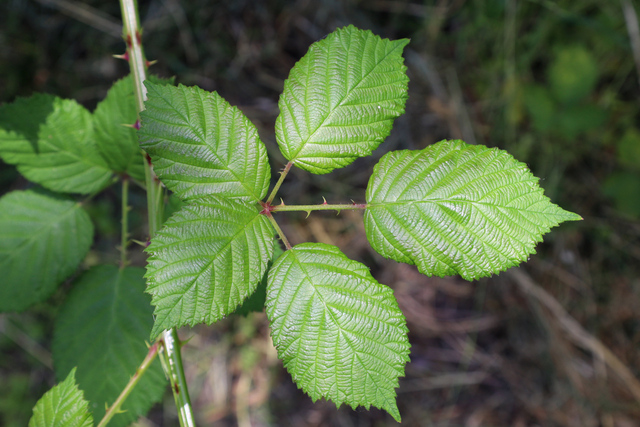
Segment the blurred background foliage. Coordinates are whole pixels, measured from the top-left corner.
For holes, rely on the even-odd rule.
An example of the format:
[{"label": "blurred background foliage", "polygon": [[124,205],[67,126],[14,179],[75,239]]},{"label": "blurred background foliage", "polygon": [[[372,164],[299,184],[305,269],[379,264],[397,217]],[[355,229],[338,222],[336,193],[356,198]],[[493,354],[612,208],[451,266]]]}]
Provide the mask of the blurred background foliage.
[{"label": "blurred background foliage", "polygon": [[[337,244],[349,257],[369,264],[376,279],[393,287],[411,331],[412,357],[397,393],[404,424],[410,426],[640,426],[640,103],[640,36],[636,31],[640,5],[630,0],[410,0],[231,0],[139,0],[147,57],[158,61],[150,71],[164,77],[176,76],[177,82],[217,91],[253,119],[271,155],[274,174],[284,165],[273,135],[278,96],[291,67],[305,53],[309,45],[337,27],[352,24],[388,38],[411,38],[405,56],[411,83],[406,115],[397,120],[391,136],[372,156],[328,175],[312,176],[295,170],[280,190],[288,204],[330,202],[361,201],[373,164],[390,149],[419,149],[447,137],[503,148],[530,166],[553,201],[585,218],[551,231],[529,262],[521,268],[473,283],[420,276],[414,268],[377,257],[365,240],[360,213],[279,216],[292,244],[308,240]],[[190,340],[184,350],[192,397],[200,425],[241,426],[393,426],[391,418],[379,410],[336,409],[330,401],[313,403],[292,382],[273,352],[264,313],[256,313],[180,332]],[[77,100],[92,110],[115,80],[127,74],[127,64],[111,56],[123,52],[118,2],[95,0],[3,0],[0,4],[0,103],[41,91]],[[54,382],[48,349],[57,308],[72,284],[70,280],[50,299],[27,312],[0,315],[0,425],[25,426],[34,403]],[[117,261],[120,191],[116,186],[91,201],[87,207],[96,225],[96,243],[83,265]],[[169,395],[139,426],[177,425],[173,398]],[[131,196],[133,237],[145,241],[144,193],[136,188]],[[9,165],[0,164],[0,193],[29,186]],[[134,252],[134,264],[143,265],[144,255]]]}]

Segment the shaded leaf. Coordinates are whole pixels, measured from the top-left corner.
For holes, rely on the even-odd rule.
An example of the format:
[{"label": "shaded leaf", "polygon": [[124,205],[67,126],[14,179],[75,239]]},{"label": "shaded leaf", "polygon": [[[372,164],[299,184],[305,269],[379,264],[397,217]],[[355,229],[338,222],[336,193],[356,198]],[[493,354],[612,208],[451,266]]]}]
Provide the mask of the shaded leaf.
[{"label": "shaded leaf", "polygon": [[194,87],[178,86],[162,86],[147,82],[148,99],[145,103],[146,110],[141,113],[142,126],[139,132],[139,139],[142,146],[151,156],[155,171],[168,188],[184,199],[192,199],[212,194],[223,194],[227,197],[259,201],[267,194],[270,177],[270,170],[265,147],[259,137],[255,127],[238,108],[232,106],[217,94]]},{"label": "shaded leaf", "polygon": [[373,278],[365,265],[348,259],[337,247],[318,243],[305,243],[286,251],[275,263],[269,272],[266,309],[271,324],[273,341],[279,356],[296,383],[315,400],[324,397],[339,405],[345,402],[353,407],[374,405],[387,411],[399,422],[400,416],[395,400],[399,377],[404,375],[404,365],[409,359],[409,346],[405,321],[390,288],[380,284]]},{"label": "shaded leaf", "polygon": [[283,155],[297,166],[312,173],[323,174],[352,163],[356,158],[369,155],[390,133],[394,119],[403,114],[407,96],[408,79],[401,54],[409,39],[393,41],[382,39],[370,32],[349,26],[337,30],[312,45],[307,53],[292,69],[279,101],[280,114],[276,122],[276,137]]},{"label": "shaded leaf", "polygon": [[33,409],[33,415],[29,422],[29,427],[89,427],[93,426],[93,420],[88,408],[88,403],[84,398],[83,392],[78,387],[75,380],[76,368],[73,368],[64,381],[54,387],[43,395]]},{"label": "shaded leaf", "polygon": [[116,172],[125,173],[139,180],[145,180],[143,159],[135,130],[132,126],[137,121],[137,111],[134,91],[131,77],[127,76],[114,84],[109,90],[105,99],[98,104],[93,114],[94,118],[97,147],[110,168]]},{"label": "shaded leaf", "polygon": [[2,276],[0,283],[0,311],[18,311],[47,298],[57,287],[60,283],[74,272],[89,250],[93,239],[93,226],[87,213],[77,202],[59,195],[45,194],[32,191],[15,191],[7,194],[0,199],[0,269]]},{"label": "shaded leaf", "polygon": [[150,254],[147,267],[148,291],[152,296],[156,319],[152,333],[152,338],[165,329],[204,322],[210,324],[233,312],[245,299],[255,291],[267,268],[267,263],[272,257],[274,245],[274,231],[266,217],[262,215],[255,204],[239,200],[231,200],[213,196],[207,196],[190,205],[186,205],[172,216],[154,237],[146,251]]},{"label": "shaded leaf", "polygon": [[[95,420],[101,420],[105,413],[105,406],[114,402],[149,351],[145,343],[152,326],[152,309],[149,296],[145,294],[144,269],[129,267],[121,269],[114,266],[103,265],[90,269],[76,281],[57,317],[54,330],[53,355],[56,374],[59,378],[64,377],[73,367],[77,365],[77,380],[91,404],[90,409]],[[122,406],[123,412],[113,418],[109,426],[126,426],[148,411],[153,404],[161,400],[167,384],[159,362],[155,360]]]},{"label": "shaded leaf", "polygon": [[91,114],[83,107],[73,100],[66,100],[46,95],[37,95],[30,98],[20,98],[13,103],[0,106],[0,155],[5,162],[17,165],[18,171],[28,179],[53,191],[88,194],[100,190],[110,182],[112,173],[98,151],[94,141],[95,137]]},{"label": "shaded leaf", "polygon": [[580,216],[566,211],[549,201],[538,184],[538,178],[532,175],[525,164],[519,162],[505,151],[479,146],[468,145],[461,141],[442,141],[419,151],[397,151],[386,154],[375,167],[367,189],[367,206],[364,219],[367,237],[373,248],[385,257],[398,261],[416,265],[423,274],[442,276],[458,274],[468,280],[497,273],[528,259],[529,255],[535,253],[535,246],[550,229],[565,221],[581,220]]}]

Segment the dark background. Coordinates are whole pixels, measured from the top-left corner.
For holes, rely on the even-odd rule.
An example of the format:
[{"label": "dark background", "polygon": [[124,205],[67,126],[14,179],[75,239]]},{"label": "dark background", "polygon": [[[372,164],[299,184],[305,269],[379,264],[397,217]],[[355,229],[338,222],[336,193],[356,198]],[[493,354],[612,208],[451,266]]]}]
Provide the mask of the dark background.
[{"label": "dark background", "polygon": [[[505,149],[530,166],[551,200],[585,219],[553,229],[528,263],[507,273],[470,283],[457,278],[427,278],[412,267],[385,260],[372,251],[364,236],[360,212],[279,215],[290,242],[318,241],[336,244],[351,258],[368,264],[377,280],[391,286],[408,321],[412,353],[398,391],[399,408],[406,426],[589,426],[624,427],[640,425],[640,184],[639,77],[630,30],[640,3],[614,0],[444,0],[419,2],[382,0],[252,1],[139,1],[147,58],[158,61],[150,71],[163,77],[175,76],[177,82],[216,91],[243,110],[256,125],[271,155],[273,175],[284,165],[273,135],[278,97],[290,69],[312,43],[340,26],[352,24],[388,38],[411,38],[404,55],[410,79],[407,113],[396,121],[391,137],[371,156],[325,176],[314,176],[294,169],[280,191],[288,204],[361,201],[373,164],[389,149],[419,149],[448,137]],[[243,426],[380,426],[396,424],[381,410],[337,408],[330,402],[313,402],[292,383],[272,347],[264,313],[181,331],[183,337],[191,339],[183,351],[191,395],[199,425]],[[41,91],[76,100],[93,110],[113,82],[127,74],[128,64],[111,56],[124,52],[117,1],[3,0],[0,4],[0,103]],[[54,315],[70,286],[66,283],[52,298],[25,313],[0,315],[0,426],[25,426],[36,400],[55,382],[48,352]],[[83,267],[118,260],[119,190],[114,187],[92,201],[89,209],[97,229],[96,242]],[[139,426],[178,425],[171,394]],[[0,163],[0,193],[29,186],[12,167]],[[133,236],[145,240],[143,192],[134,190]]]}]

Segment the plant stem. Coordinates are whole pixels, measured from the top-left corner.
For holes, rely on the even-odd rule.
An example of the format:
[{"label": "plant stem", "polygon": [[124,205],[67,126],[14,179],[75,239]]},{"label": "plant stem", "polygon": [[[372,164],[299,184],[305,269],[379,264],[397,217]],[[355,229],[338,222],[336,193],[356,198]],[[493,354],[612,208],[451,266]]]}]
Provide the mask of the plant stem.
[{"label": "plant stem", "polygon": [[142,376],[151,365],[158,353],[158,342],[156,342],[150,347],[147,355],[126,386],[113,404],[107,410],[103,418],[100,422],[97,427],[105,427],[113,417],[120,412],[120,408],[134,388]]},{"label": "plant stem", "polygon": [[282,172],[280,172],[280,177],[272,191],[269,196],[266,202],[267,204],[271,204],[271,203],[274,199],[279,189],[288,173],[293,165],[293,161],[289,161]]},{"label": "plant stem", "polygon": [[188,389],[184,373],[180,352],[181,348],[180,341],[175,328],[173,328],[164,332],[162,336],[164,351],[161,357],[164,361],[163,366],[167,365],[169,373],[171,373],[169,377],[176,402],[181,427],[190,427],[195,426]]},{"label": "plant stem", "polygon": [[120,249],[121,253],[120,264],[120,268],[124,268],[128,263],[127,257],[128,235],[128,215],[129,209],[128,202],[129,180],[126,176],[122,181],[122,204],[121,208],[122,212],[121,223],[121,242]]},{"label": "plant stem", "polygon": [[288,250],[292,248],[292,247],[289,242],[281,228],[279,226],[277,222],[270,213],[267,213],[266,215],[268,219],[285,245],[286,249]]},{"label": "plant stem", "polygon": [[[126,58],[130,65],[138,113],[143,110],[147,94],[145,84],[147,63],[142,46],[142,33],[140,29],[136,0],[120,0],[121,10],[123,18],[123,35],[127,45]],[[166,376],[171,380],[172,390],[178,411],[181,426],[186,427],[194,426],[194,419],[181,358],[179,342],[176,330],[174,328],[163,332],[161,339],[165,342],[163,355],[166,363],[162,363]],[[162,224],[164,203],[164,194],[162,185],[153,171],[150,157],[144,152],[145,182],[147,192],[149,236],[153,237]],[[166,343],[171,343],[170,349]]]},{"label": "plant stem", "polygon": [[303,211],[307,212],[321,210],[335,210],[339,211],[344,210],[358,210],[368,208],[366,203],[355,204],[357,203],[345,204],[332,204],[322,203],[324,204],[312,205],[276,205],[271,207],[271,212],[298,211]]}]

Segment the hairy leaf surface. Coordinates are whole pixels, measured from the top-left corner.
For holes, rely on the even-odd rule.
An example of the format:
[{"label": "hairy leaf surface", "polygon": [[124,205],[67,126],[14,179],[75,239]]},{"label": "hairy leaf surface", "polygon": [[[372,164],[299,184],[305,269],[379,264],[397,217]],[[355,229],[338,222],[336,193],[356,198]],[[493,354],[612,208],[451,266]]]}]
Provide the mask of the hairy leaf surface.
[{"label": "hairy leaf surface", "polygon": [[0,311],[18,311],[47,298],[57,287],[60,283],[74,272],[89,250],[93,237],[93,226],[87,213],[77,202],[62,196],[42,193],[31,190],[10,192],[0,199],[0,269],[2,276],[0,283]]},{"label": "hairy leaf surface", "polygon": [[17,165],[18,171],[28,179],[53,191],[88,194],[100,190],[109,183],[112,173],[101,156],[94,142],[95,136],[91,114],[83,107],[73,100],[66,100],[47,95],[35,95],[30,98],[21,98],[12,103],[0,107],[0,155],[5,162]]},{"label": "hairy leaf surface", "polygon": [[33,414],[29,422],[29,427],[93,427],[93,419],[89,411],[89,404],[84,398],[83,392],[78,387],[75,380],[76,368],[73,368],[64,381],[55,386],[43,395],[43,397],[38,401],[33,409]]},{"label": "hairy leaf surface", "polygon": [[478,145],[474,146],[458,140],[439,142],[420,151],[397,151],[386,154],[375,167],[367,189],[367,206],[364,219],[367,237],[373,248],[385,257],[398,261],[416,265],[423,274],[442,276],[458,274],[468,280],[497,273],[524,261],[535,252],[535,246],[550,229],[565,221],[581,220],[580,216],[565,210],[550,202],[525,164],[519,162],[506,152]]},{"label": "hairy leaf surface", "polygon": [[348,259],[337,247],[318,243],[305,243],[286,251],[275,263],[269,272],[267,292],[266,311],[271,323],[273,341],[279,356],[297,384],[315,400],[323,397],[331,400],[338,406],[344,402],[353,407],[374,405],[387,411],[399,422],[400,416],[395,400],[399,377],[404,375],[404,365],[408,361],[409,347],[405,320],[389,287],[380,284],[373,278],[365,265]]},{"label": "hairy leaf surface", "polygon": [[184,199],[192,199],[211,194],[223,194],[227,197],[259,201],[267,194],[270,177],[270,171],[265,146],[259,138],[256,128],[238,108],[232,106],[216,93],[211,93],[195,87],[177,86],[161,86],[145,81],[148,91],[148,99],[145,103],[146,110],[141,113],[142,126],[139,132],[139,139],[143,148],[151,155],[155,171],[168,188]]},{"label": "hairy leaf surface", "polygon": [[338,30],[312,45],[307,53],[292,69],[279,101],[280,114],[276,122],[276,137],[283,155],[297,166],[312,173],[323,174],[352,163],[356,158],[369,155],[390,133],[394,119],[403,114],[407,96],[408,79],[401,54],[409,39],[393,41],[376,36],[370,32],[349,26]]},{"label": "hairy leaf surface", "polygon": [[136,130],[132,127],[137,119],[137,112],[134,91],[131,77],[127,76],[114,84],[108,92],[106,98],[98,104],[93,114],[94,118],[97,147],[110,168],[114,171],[127,174],[139,180],[144,180],[144,165],[140,147],[137,139]]},{"label": "hairy leaf surface", "polygon": [[[147,354],[148,350],[145,344],[152,326],[152,309],[149,296],[145,294],[144,269],[129,267],[120,269],[115,266],[102,265],[91,269],[78,279],[60,311],[54,327],[53,356],[57,376],[62,379],[73,367],[77,365],[77,380],[91,404],[90,409],[95,420],[101,420],[105,412],[105,405],[112,405]],[[159,363],[156,359],[145,373],[122,407],[124,412],[115,416],[108,426],[127,426],[149,410],[152,405],[162,399],[167,383]]]},{"label": "hairy leaf surface", "polygon": [[210,324],[233,312],[247,297],[253,293],[264,274],[274,249],[274,231],[266,217],[260,214],[256,204],[238,200],[231,200],[209,195],[190,205],[186,205],[172,216],[152,240],[147,250],[150,255],[147,269],[148,291],[152,296],[156,319],[152,333],[152,338],[165,329],[204,322]]}]

